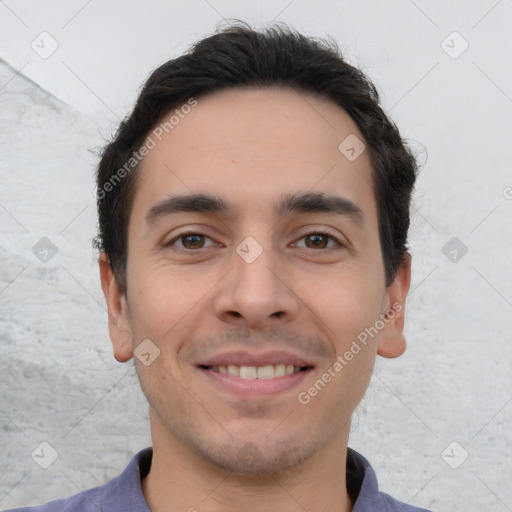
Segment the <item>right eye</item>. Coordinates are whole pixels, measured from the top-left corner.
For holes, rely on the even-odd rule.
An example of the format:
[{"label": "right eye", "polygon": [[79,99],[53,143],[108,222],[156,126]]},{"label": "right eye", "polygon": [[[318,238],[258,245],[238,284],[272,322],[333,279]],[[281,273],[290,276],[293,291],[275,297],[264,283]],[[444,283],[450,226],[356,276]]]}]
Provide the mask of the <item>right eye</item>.
[{"label": "right eye", "polygon": [[191,251],[205,248],[205,240],[209,240],[213,242],[208,236],[193,232],[179,234],[164,245],[164,247],[169,247],[174,245],[178,242],[177,248],[181,250],[187,251]]}]

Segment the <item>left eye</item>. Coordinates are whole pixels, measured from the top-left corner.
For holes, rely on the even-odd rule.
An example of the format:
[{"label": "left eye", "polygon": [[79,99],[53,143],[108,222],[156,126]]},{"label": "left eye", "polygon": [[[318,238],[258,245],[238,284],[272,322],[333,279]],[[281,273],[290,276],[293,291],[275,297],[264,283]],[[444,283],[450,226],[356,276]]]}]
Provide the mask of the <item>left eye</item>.
[{"label": "left eye", "polygon": [[[337,245],[339,246],[343,245],[330,235],[326,233],[317,232],[314,232],[303,235],[300,240],[305,240],[306,248],[320,249],[324,249],[330,247]],[[333,241],[333,245],[328,246],[329,241]]]}]

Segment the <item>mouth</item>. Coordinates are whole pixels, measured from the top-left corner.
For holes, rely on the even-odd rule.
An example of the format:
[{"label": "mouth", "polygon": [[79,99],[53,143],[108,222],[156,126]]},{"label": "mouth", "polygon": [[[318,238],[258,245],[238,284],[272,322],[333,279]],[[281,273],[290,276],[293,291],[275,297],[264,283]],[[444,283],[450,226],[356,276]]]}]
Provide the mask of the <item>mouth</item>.
[{"label": "mouth", "polygon": [[207,379],[205,383],[209,389],[216,389],[224,393],[241,398],[264,398],[296,388],[304,379],[314,371],[315,366],[301,358],[280,352],[257,356],[244,353],[230,353],[217,356],[196,366],[197,370]]},{"label": "mouth", "polygon": [[261,366],[241,366],[232,364],[215,366],[199,365],[201,369],[235,377],[238,377],[245,380],[253,380],[257,379],[262,380],[267,380],[284,377],[290,375],[301,372],[305,372],[313,368],[312,366],[296,366],[289,364],[279,363],[281,364],[269,364]]}]

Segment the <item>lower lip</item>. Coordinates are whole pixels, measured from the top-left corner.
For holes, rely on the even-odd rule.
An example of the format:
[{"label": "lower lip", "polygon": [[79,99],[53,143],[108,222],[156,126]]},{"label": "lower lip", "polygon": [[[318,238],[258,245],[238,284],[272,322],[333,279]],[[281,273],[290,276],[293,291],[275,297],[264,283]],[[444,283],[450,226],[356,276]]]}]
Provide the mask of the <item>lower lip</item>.
[{"label": "lower lip", "polygon": [[198,368],[210,381],[227,391],[240,397],[247,398],[255,398],[259,396],[270,396],[290,390],[298,386],[312,371],[311,369],[294,373],[290,375],[269,379],[254,379],[250,380],[202,368]]}]

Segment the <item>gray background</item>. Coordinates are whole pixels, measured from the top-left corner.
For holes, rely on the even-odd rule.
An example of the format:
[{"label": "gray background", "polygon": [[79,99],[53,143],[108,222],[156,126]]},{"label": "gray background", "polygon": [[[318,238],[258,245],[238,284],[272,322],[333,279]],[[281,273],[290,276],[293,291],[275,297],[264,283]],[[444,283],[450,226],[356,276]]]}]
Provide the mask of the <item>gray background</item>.
[{"label": "gray background", "polygon": [[91,0],[50,2],[5,0],[0,2],[0,298],[0,508],[40,503],[101,484],[119,473],[136,451],[150,444],[147,405],[138,385],[132,362],[123,365],[113,360],[107,329],[107,317],[91,240],[96,230],[93,175],[97,151],[132,105],[143,81],[155,66],[183,52],[191,43],[212,32],[223,18],[242,18],[257,27],[272,20],[286,22],[306,34],[335,37],[348,59],[369,74],[381,92],[383,104],[423,162],[415,196],[411,232],[413,279],[406,314],[407,353],[397,360],[379,358],[369,391],[354,416],[350,445],[364,454],[375,467],[382,489],[402,500],[438,511],[512,510],[511,463],[512,367],[512,221],[511,122],[512,106],[512,0],[470,1],[288,1],[241,2],[217,0],[123,2]]}]

